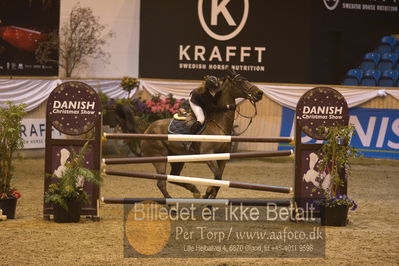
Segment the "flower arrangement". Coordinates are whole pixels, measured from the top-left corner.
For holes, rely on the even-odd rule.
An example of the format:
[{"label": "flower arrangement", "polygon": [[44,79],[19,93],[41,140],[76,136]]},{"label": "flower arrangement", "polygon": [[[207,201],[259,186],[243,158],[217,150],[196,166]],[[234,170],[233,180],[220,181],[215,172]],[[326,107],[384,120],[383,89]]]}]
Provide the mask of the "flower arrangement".
[{"label": "flower arrangement", "polygon": [[138,79],[126,76],[122,78],[120,85],[121,86],[123,90],[128,92],[128,98],[132,97],[130,95],[130,94],[132,90],[139,88],[140,83]]},{"label": "flower arrangement", "polygon": [[174,114],[178,112],[179,108],[184,108],[188,111],[190,108],[188,101],[184,99],[178,99],[174,98],[172,94],[170,94],[165,97],[158,95],[153,96],[150,100],[133,99],[132,103],[134,111],[139,118],[144,121],[150,123],[156,120],[168,118],[172,118]]},{"label": "flower arrangement", "polygon": [[[124,117],[120,117],[117,111],[118,107],[127,106],[132,109],[135,131],[138,132],[144,132],[151,123],[159,119],[172,118],[174,114],[178,112],[180,108],[184,108],[187,111],[191,111],[189,101],[185,99],[175,99],[171,93],[165,96],[156,95],[147,100],[140,98],[139,93],[135,95],[134,99],[116,99],[108,98],[104,93],[101,96],[103,111],[105,114],[103,120],[104,125],[108,125],[111,127],[115,127],[118,125],[122,127],[124,126],[122,121]],[[140,154],[140,140],[131,140],[126,143],[134,154]]]},{"label": "flower arrangement", "polygon": [[0,195],[0,199],[14,198],[17,199],[21,198],[22,194],[14,188],[13,188],[9,190],[9,193],[1,193]]},{"label": "flower arrangement", "polygon": [[[343,187],[347,178],[351,174],[350,159],[359,156],[355,148],[349,145],[350,139],[354,132],[354,128],[352,125],[346,126],[337,125],[332,127],[321,127],[317,129],[321,133],[326,133],[326,143],[324,143],[320,151],[319,158],[322,158],[319,164],[318,170],[320,177],[325,177],[329,175],[331,176],[331,184],[329,188],[325,189],[319,187],[314,190],[321,190],[323,197],[315,202],[320,206],[331,207],[342,206],[346,206],[352,210],[356,210],[357,206],[354,200],[341,193],[340,195],[340,187]],[[345,175],[342,179],[342,172],[345,171]]]},{"label": "flower arrangement", "polygon": [[14,177],[13,155],[16,150],[23,148],[24,143],[20,133],[21,126],[21,122],[26,113],[25,110],[26,105],[22,104],[15,105],[10,102],[9,101],[5,107],[0,107],[0,198],[20,198],[21,194],[16,189],[11,187],[11,182]]},{"label": "flower arrangement", "polygon": [[332,194],[325,191],[324,196],[324,198],[318,200],[317,203],[320,206],[330,207],[343,206],[348,206],[349,209],[353,211],[357,209],[357,205],[354,200],[350,198],[345,195],[333,196]]}]

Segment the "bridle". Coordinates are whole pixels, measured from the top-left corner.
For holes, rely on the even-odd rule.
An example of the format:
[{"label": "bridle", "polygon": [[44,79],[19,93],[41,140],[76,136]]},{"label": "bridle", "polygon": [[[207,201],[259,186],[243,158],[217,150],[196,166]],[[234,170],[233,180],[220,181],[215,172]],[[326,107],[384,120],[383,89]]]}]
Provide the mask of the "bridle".
[{"label": "bridle", "polygon": [[237,79],[246,80],[244,77],[239,74],[237,74],[232,78],[228,77],[227,79],[236,87],[245,93],[247,97],[245,98],[247,99],[253,104],[255,103],[255,99],[256,100],[254,95],[252,95],[253,88],[257,86],[251,83],[251,86],[248,88],[244,87]]},{"label": "bridle", "polygon": [[[256,87],[255,85],[251,83],[251,86],[248,88],[244,87],[237,79],[241,78],[241,80],[247,80],[239,74],[237,74],[232,78],[228,77],[227,79],[236,87],[242,91],[247,95],[247,98],[255,110],[253,115],[247,116],[240,113],[239,109],[240,108],[236,109],[238,116],[240,116],[244,118],[249,119],[249,121],[245,129],[239,133],[235,134],[239,136],[244,133],[249,127],[252,123],[253,122],[253,118],[256,117],[257,113],[257,109],[255,101],[255,97],[253,96],[251,92],[254,87]],[[239,117],[235,118],[236,119]]]}]

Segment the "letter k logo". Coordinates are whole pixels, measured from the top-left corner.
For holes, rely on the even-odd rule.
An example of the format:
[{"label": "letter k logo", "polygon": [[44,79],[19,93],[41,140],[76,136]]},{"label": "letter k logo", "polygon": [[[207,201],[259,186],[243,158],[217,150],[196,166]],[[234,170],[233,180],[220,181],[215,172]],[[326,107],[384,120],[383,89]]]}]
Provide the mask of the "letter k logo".
[{"label": "letter k logo", "polygon": [[236,24],[230,13],[226,7],[230,0],[221,0],[223,1],[219,4],[218,5],[218,0],[212,0],[211,19],[211,25],[214,26],[218,24],[218,15],[221,14],[223,15],[227,22],[230,26],[236,26]]},{"label": "letter k logo", "polygon": [[[202,27],[207,34],[214,39],[221,41],[229,40],[233,38],[238,35],[245,25],[248,17],[249,9],[249,0],[241,0],[243,5],[243,13],[242,18],[238,26],[228,9],[228,5],[231,0],[211,0],[210,8],[211,6],[210,15],[210,22],[209,26],[205,20],[204,15],[204,7],[203,5],[205,0],[198,0],[198,16]],[[229,26],[234,27],[234,29],[229,33],[222,35],[214,32],[213,29],[218,30],[214,28],[218,25],[220,15],[222,15],[224,19],[225,19]],[[212,26],[212,30],[208,27]],[[208,12],[210,10],[205,10]]]}]

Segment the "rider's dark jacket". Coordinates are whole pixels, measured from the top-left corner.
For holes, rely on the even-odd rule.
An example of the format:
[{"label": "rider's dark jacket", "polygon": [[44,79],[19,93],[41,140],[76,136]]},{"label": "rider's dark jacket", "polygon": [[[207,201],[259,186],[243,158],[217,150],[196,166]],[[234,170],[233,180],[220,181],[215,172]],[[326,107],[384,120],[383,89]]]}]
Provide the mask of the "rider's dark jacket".
[{"label": "rider's dark jacket", "polygon": [[225,105],[218,105],[218,101],[221,96],[221,91],[217,92],[214,97],[207,89],[206,89],[202,86],[193,90],[190,95],[191,97],[191,102],[201,107],[204,111],[204,112],[209,114],[210,112],[223,111],[228,110],[227,106]]}]

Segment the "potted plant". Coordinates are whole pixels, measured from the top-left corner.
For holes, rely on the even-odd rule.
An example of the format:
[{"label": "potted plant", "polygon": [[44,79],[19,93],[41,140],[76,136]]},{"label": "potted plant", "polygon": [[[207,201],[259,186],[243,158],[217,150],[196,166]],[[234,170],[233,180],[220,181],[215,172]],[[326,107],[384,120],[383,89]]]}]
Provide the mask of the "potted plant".
[{"label": "potted plant", "polygon": [[127,98],[130,99],[133,95],[131,97],[131,92],[139,88],[140,84],[139,80],[136,78],[134,78],[126,76],[122,78],[120,85],[124,91],[125,91],[128,93]]},{"label": "potted plant", "polygon": [[329,179],[330,185],[326,188],[319,187],[314,189],[321,190],[322,197],[315,202],[320,206],[321,224],[324,225],[345,226],[347,223],[347,216],[349,208],[354,211],[357,207],[357,205],[354,200],[350,198],[345,194],[341,192],[351,171],[351,164],[350,159],[357,156],[357,152],[354,147],[349,145],[350,139],[354,132],[354,128],[352,125],[348,126],[336,125],[338,126],[326,127],[320,127],[318,130],[326,133],[326,143],[323,144],[319,152],[319,158],[321,158],[318,169],[319,175],[319,180]]},{"label": "potted plant", "polygon": [[89,148],[89,142],[86,142],[77,154],[72,148],[72,154],[69,161],[65,162],[65,167],[59,176],[56,177],[59,178],[57,183],[50,184],[48,190],[45,194],[45,203],[52,203],[54,210],[54,222],[80,222],[80,214],[82,205],[89,202],[89,196],[84,190],[83,185],[85,181],[91,182],[98,185],[101,183],[101,175],[95,171],[89,169],[84,166],[85,158]]},{"label": "potted plant", "polygon": [[26,113],[24,110],[27,105],[21,104],[15,105],[8,101],[5,107],[0,107],[0,207],[3,211],[3,215],[7,215],[7,219],[14,219],[15,215],[17,200],[22,195],[16,189],[11,186],[11,182],[14,177],[13,156],[16,150],[23,148],[24,143],[20,133],[21,131],[21,122]]}]

